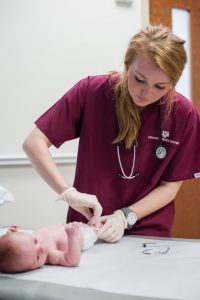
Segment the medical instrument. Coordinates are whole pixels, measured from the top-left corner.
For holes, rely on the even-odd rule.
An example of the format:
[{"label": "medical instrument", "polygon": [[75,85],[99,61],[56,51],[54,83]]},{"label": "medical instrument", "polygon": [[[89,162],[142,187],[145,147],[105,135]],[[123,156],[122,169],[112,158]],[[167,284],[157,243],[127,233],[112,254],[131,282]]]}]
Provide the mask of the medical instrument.
[{"label": "medical instrument", "polygon": [[143,243],[142,245],[144,249],[141,252],[141,253],[146,254],[166,254],[170,249],[170,248],[166,243],[154,242],[151,242],[147,243]]},{"label": "medical instrument", "polygon": [[153,246],[157,247],[162,246],[166,246],[166,243],[154,242],[146,242],[148,243],[144,243],[141,245],[145,248],[146,247],[155,247]]},{"label": "medical instrument", "polygon": [[[161,100],[159,100],[159,107],[160,125],[159,142],[159,146],[157,147],[155,152],[156,156],[159,160],[161,160],[165,158],[167,154],[167,150],[166,149],[163,145],[162,140],[163,128],[163,124],[162,107]],[[127,179],[133,179],[139,176],[140,176],[140,172],[136,172],[134,175],[134,171],[136,156],[136,147],[134,144],[133,153],[133,159],[132,166],[131,170],[130,175],[126,175],[123,168],[120,155],[119,145],[117,145],[117,151],[118,161],[120,166],[121,172],[117,174],[120,178]]]},{"label": "medical instrument", "polygon": [[133,160],[132,165],[131,172],[129,176],[126,175],[123,168],[120,156],[119,145],[117,145],[117,151],[118,159],[121,171],[121,173],[118,173],[118,176],[124,179],[132,179],[139,176],[141,174],[138,172],[134,174],[133,175],[135,165],[136,153],[136,148],[134,144],[133,153]]},{"label": "medical instrument", "polygon": [[167,154],[167,150],[166,149],[163,145],[162,141],[163,127],[163,122],[162,111],[162,107],[161,100],[159,100],[159,107],[160,123],[160,128],[159,141],[159,145],[156,149],[155,153],[157,158],[161,160],[165,158]]}]

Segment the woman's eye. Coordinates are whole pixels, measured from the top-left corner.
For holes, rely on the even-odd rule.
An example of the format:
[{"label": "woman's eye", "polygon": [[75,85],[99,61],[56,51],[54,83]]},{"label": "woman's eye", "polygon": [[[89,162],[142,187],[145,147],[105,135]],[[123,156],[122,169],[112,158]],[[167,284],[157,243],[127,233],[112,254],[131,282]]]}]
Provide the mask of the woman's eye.
[{"label": "woman's eye", "polygon": [[144,83],[146,81],[139,79],[136,75],[135,77],[136,81],[140,83]]},{"label": "woman's eye", "polygon": [[36,244],[37,244],[37,240],[36,237],[34,241],[35,243]]},{"label": "woman's eye", "polygon": [[166,89],[165,88],[164,86],[157,86],[156,84],[156,88],[162,90]]}]

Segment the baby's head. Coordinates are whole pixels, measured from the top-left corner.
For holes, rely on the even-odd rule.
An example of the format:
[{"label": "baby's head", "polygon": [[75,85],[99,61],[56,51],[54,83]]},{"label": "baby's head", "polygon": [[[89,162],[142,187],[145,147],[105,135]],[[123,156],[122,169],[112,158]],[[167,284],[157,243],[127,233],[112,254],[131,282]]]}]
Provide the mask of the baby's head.
[{"label": "baby's head", "polygon": [[48,252],[44,242],[40,236],[34,233],[16,232],[9,232],[0,237],[0,272],[9,273],[16,273],[23,272],[35,269],[40,267],[45,264],[47,257]]}]

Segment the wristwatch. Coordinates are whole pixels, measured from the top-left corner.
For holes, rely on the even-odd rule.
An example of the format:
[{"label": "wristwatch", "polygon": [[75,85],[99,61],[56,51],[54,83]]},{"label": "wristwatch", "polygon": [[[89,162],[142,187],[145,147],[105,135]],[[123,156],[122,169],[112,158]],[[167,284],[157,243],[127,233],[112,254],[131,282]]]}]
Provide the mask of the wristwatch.
[{"label": "wristwatch", "polygon": [[121,210],[123,213],[127,221],[127,229],[132,229],[137,220],[137,216],[134,211],[133,211],[129,208],[127,207],[122,208]]}]

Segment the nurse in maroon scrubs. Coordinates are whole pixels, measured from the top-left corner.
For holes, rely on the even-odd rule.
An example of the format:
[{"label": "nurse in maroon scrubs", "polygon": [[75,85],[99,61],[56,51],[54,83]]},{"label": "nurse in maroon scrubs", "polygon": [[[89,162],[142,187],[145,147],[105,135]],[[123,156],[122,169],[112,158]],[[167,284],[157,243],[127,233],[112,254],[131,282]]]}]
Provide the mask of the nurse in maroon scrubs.
[{"label": "nurse in maroon scrubs", "polygon": [[[174,200],[183,180],[200,177],[200,120],[197,112],[190,101],[175,91],[175,86],[181,75],[187,59],[183,40],[176,36],[167,28],[160,26],[149,26],[131,38],[125,55],[123,71],[105,75],[90,76],[81,80],[35,122],[36,126],[26,139],[23,146],[25,151],[35,167],[43,178],[54,190],[60,194],[59,198],[69,203],[70,207],[68,213],[67,222],[78,221],[86,222],[89,220],[94,223],[98,222],[102,207],[101,227],[98,234],[99,238],[108,242],[116,242],[125,234],[170,237],[174,218]],[[80,137],[75,177],[72,188],[59,172],[50,154],[48,149],[52,144],[59,148],[64,142]]]}]

